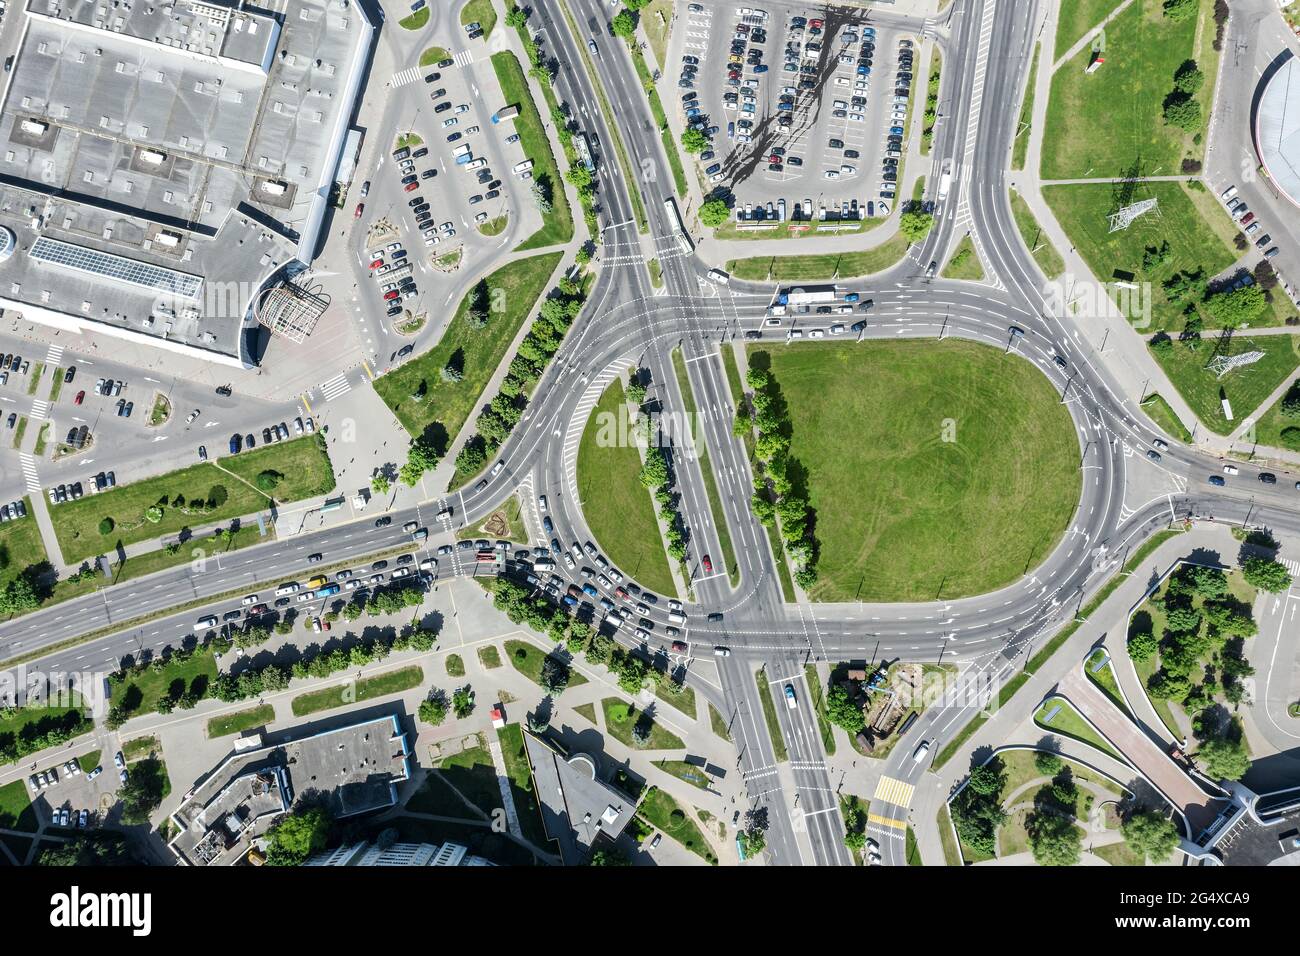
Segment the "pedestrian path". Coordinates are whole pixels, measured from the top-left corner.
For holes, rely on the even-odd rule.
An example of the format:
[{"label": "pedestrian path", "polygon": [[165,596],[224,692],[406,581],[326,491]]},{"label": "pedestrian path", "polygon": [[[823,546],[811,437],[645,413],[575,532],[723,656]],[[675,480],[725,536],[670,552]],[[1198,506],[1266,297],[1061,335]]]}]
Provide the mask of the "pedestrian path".
[{"label": "pedestrian path", "polygon": [[510,834],[519,839],[523,838],[517,810],[513,797],[508,770],[505,763],[501,746],[498,738],[493,734],[489,739],[489,747],[496,773]]},{"label": "pedestrian path", "polygon": [[422,72],[420,67],[416,66],[405,69],[394,74],[391,81],[391,87],[395,89],[408,84],[420,78]]},{"label": "pedestrian path", "polygon": [[326,402],[339,397],[350,391],[352,386],[347,377],[347,373],[340,374],[320,384],[319,388]]}]

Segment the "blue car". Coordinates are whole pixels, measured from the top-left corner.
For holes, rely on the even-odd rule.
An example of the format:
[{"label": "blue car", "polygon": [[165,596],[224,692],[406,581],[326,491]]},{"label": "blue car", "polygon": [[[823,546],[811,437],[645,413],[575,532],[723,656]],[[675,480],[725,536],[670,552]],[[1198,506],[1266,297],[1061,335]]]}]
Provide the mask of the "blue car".
[{"label": "blue car", "polygon": [[729,122],[727,128],[727,132],[728,138],[734,138],[735,126],[734,122]]},{"label": "blue car", "polygon": [[898,126],[894,126],[889,129],[889,134],[902,136],[904,131],[902,127]]},{"label": "blue car", "polygon": [[861,32],[864,37],[875,37],[876,33],[875,29],[871,27],[864,27]]},{"label": "blue car", "polygon": [[1211,475],[1208,480],[1211,485],[1218,486],[1225,486],[1225,479],[1219,475]]},{"label": "blue car", "polygon": [[554,533],[554,528],[551,517],[548,515],[543,518],[543,526],[546,533]]},{"label": "blue car", "polygon": [[753,72],[756,74],[760,74],[765,73],[769,70],[767,65],[755,65]]},{"label": "blue car", "polygon": [[236,434],[230,439],[229,448],[231,454],[235,454],[240,451],[242,444],[242,439],[240,435]]},{"label": "blue car", "polygon": [[562,599],[563,603],[567,606],[572,607],[576,606],[578,602],[575,598],[569,595],[565,595]]},{"label": "blue car", "polygon": [[583,592],[589,596],[594,597],[598,597],[598,592],[596,588],[589,583],[585,583],[582,588]]},{"label": "blue car", "polygon": [[781,103],[777,106],[779,111],[793,111],[793,103]]},{"label": "blue car", "polygon": [[857,69],[857,74],[861,76],[866,76],[870,74],[870,68],[865,66],[859,66]]},{"label": "blue car", "polygon": [[702,114],[703,111],[700,108],[692,107],[687,109],[685,115],[689,118],[693,118]]},{"label": "blue car", "polygon": [[855,303],[859,301],[860,295],[856,292],[845,293],[844,299],[846,303]]}]

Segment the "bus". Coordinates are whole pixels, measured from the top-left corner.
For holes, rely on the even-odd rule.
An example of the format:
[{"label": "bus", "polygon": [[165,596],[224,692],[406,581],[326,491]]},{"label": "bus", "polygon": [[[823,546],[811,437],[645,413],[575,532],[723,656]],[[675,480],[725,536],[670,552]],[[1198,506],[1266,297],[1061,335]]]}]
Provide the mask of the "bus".
[{"label": "bus", "polygon": [[694,247],[681,218],[676,202],[670,197],[664,200],[664,205],[671,226],[676,227],[678,244],[684,255],[693,255]]}]

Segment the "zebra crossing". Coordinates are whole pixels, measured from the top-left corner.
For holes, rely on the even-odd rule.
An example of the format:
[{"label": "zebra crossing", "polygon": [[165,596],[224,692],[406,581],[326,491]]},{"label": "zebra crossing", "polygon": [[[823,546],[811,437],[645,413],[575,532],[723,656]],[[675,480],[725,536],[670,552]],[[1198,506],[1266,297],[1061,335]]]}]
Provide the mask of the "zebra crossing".
[{"label": "zebra crossing", "polygon": [[52,369],[57,369],[61,360],[64,350],[64,346],[51,344],[48,349],[46,360],[46,366]]},{"label": "zebra crossing", "polygon": [[914,791],[914,786],[888,776],[882,776],[874,793],[873,800],[878,800],[904,807],[908,806]]},{"label": "zebra crossing", "polygon": [[47,400],[35,399],[32,404],[31,416],[34,420],[41,421],[45,420],[48,416],[50,404]]},{"label": "zebra crossing", "polygon": [[20,457],[21,465],[27,489],[30,494],[39,495],[42,489],[36,469],[34,458],[31,454],[21,452]]},{"label": "zebra crossing", "polygon": [[348,380],[345,372],[340,374],[322,383],[318,386],[326,402],[344,395],[351,390],[351,384]]},{"label": "zebra crossing", "polygon": [[466,50],[455,54],[453,58],[456,65],[460,67],[468,66],[473,60],[473,50]]},{"label": "zebra crossing", "polygon": [[1300,560],[1294,559],[1282,558],[1280,560],[1289,573],[1295,576],[1300,576]]},{"label": "zebra crossing", "polygon": [[395,89],[413,82],[420,78],[422,70],[417,66],[405,69],[393,74],[390,84],[391,87]]}]

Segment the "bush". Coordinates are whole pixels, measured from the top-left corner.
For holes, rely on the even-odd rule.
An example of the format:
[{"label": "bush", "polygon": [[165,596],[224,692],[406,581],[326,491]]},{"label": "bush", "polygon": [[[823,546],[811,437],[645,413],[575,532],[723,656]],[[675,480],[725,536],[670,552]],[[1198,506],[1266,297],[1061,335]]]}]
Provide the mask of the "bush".
[{"label": "bush", "polygon": [[105,516],[99,523],[98,530],[101,535],[107,535],[111,533],[115,526],[114,520],[110,517]]},{"label": "bush", "polygon": [[161,521],[164,512],[160,506],[155,505],[147,509],[144,516],[148,521],[155,524]]},{"label": "bush", "polygon": [[266,470],[259,473],[255,479],[255,484],[259,489],[268,493],[274,491],[284,478],[283,474],[273,470]]}]

